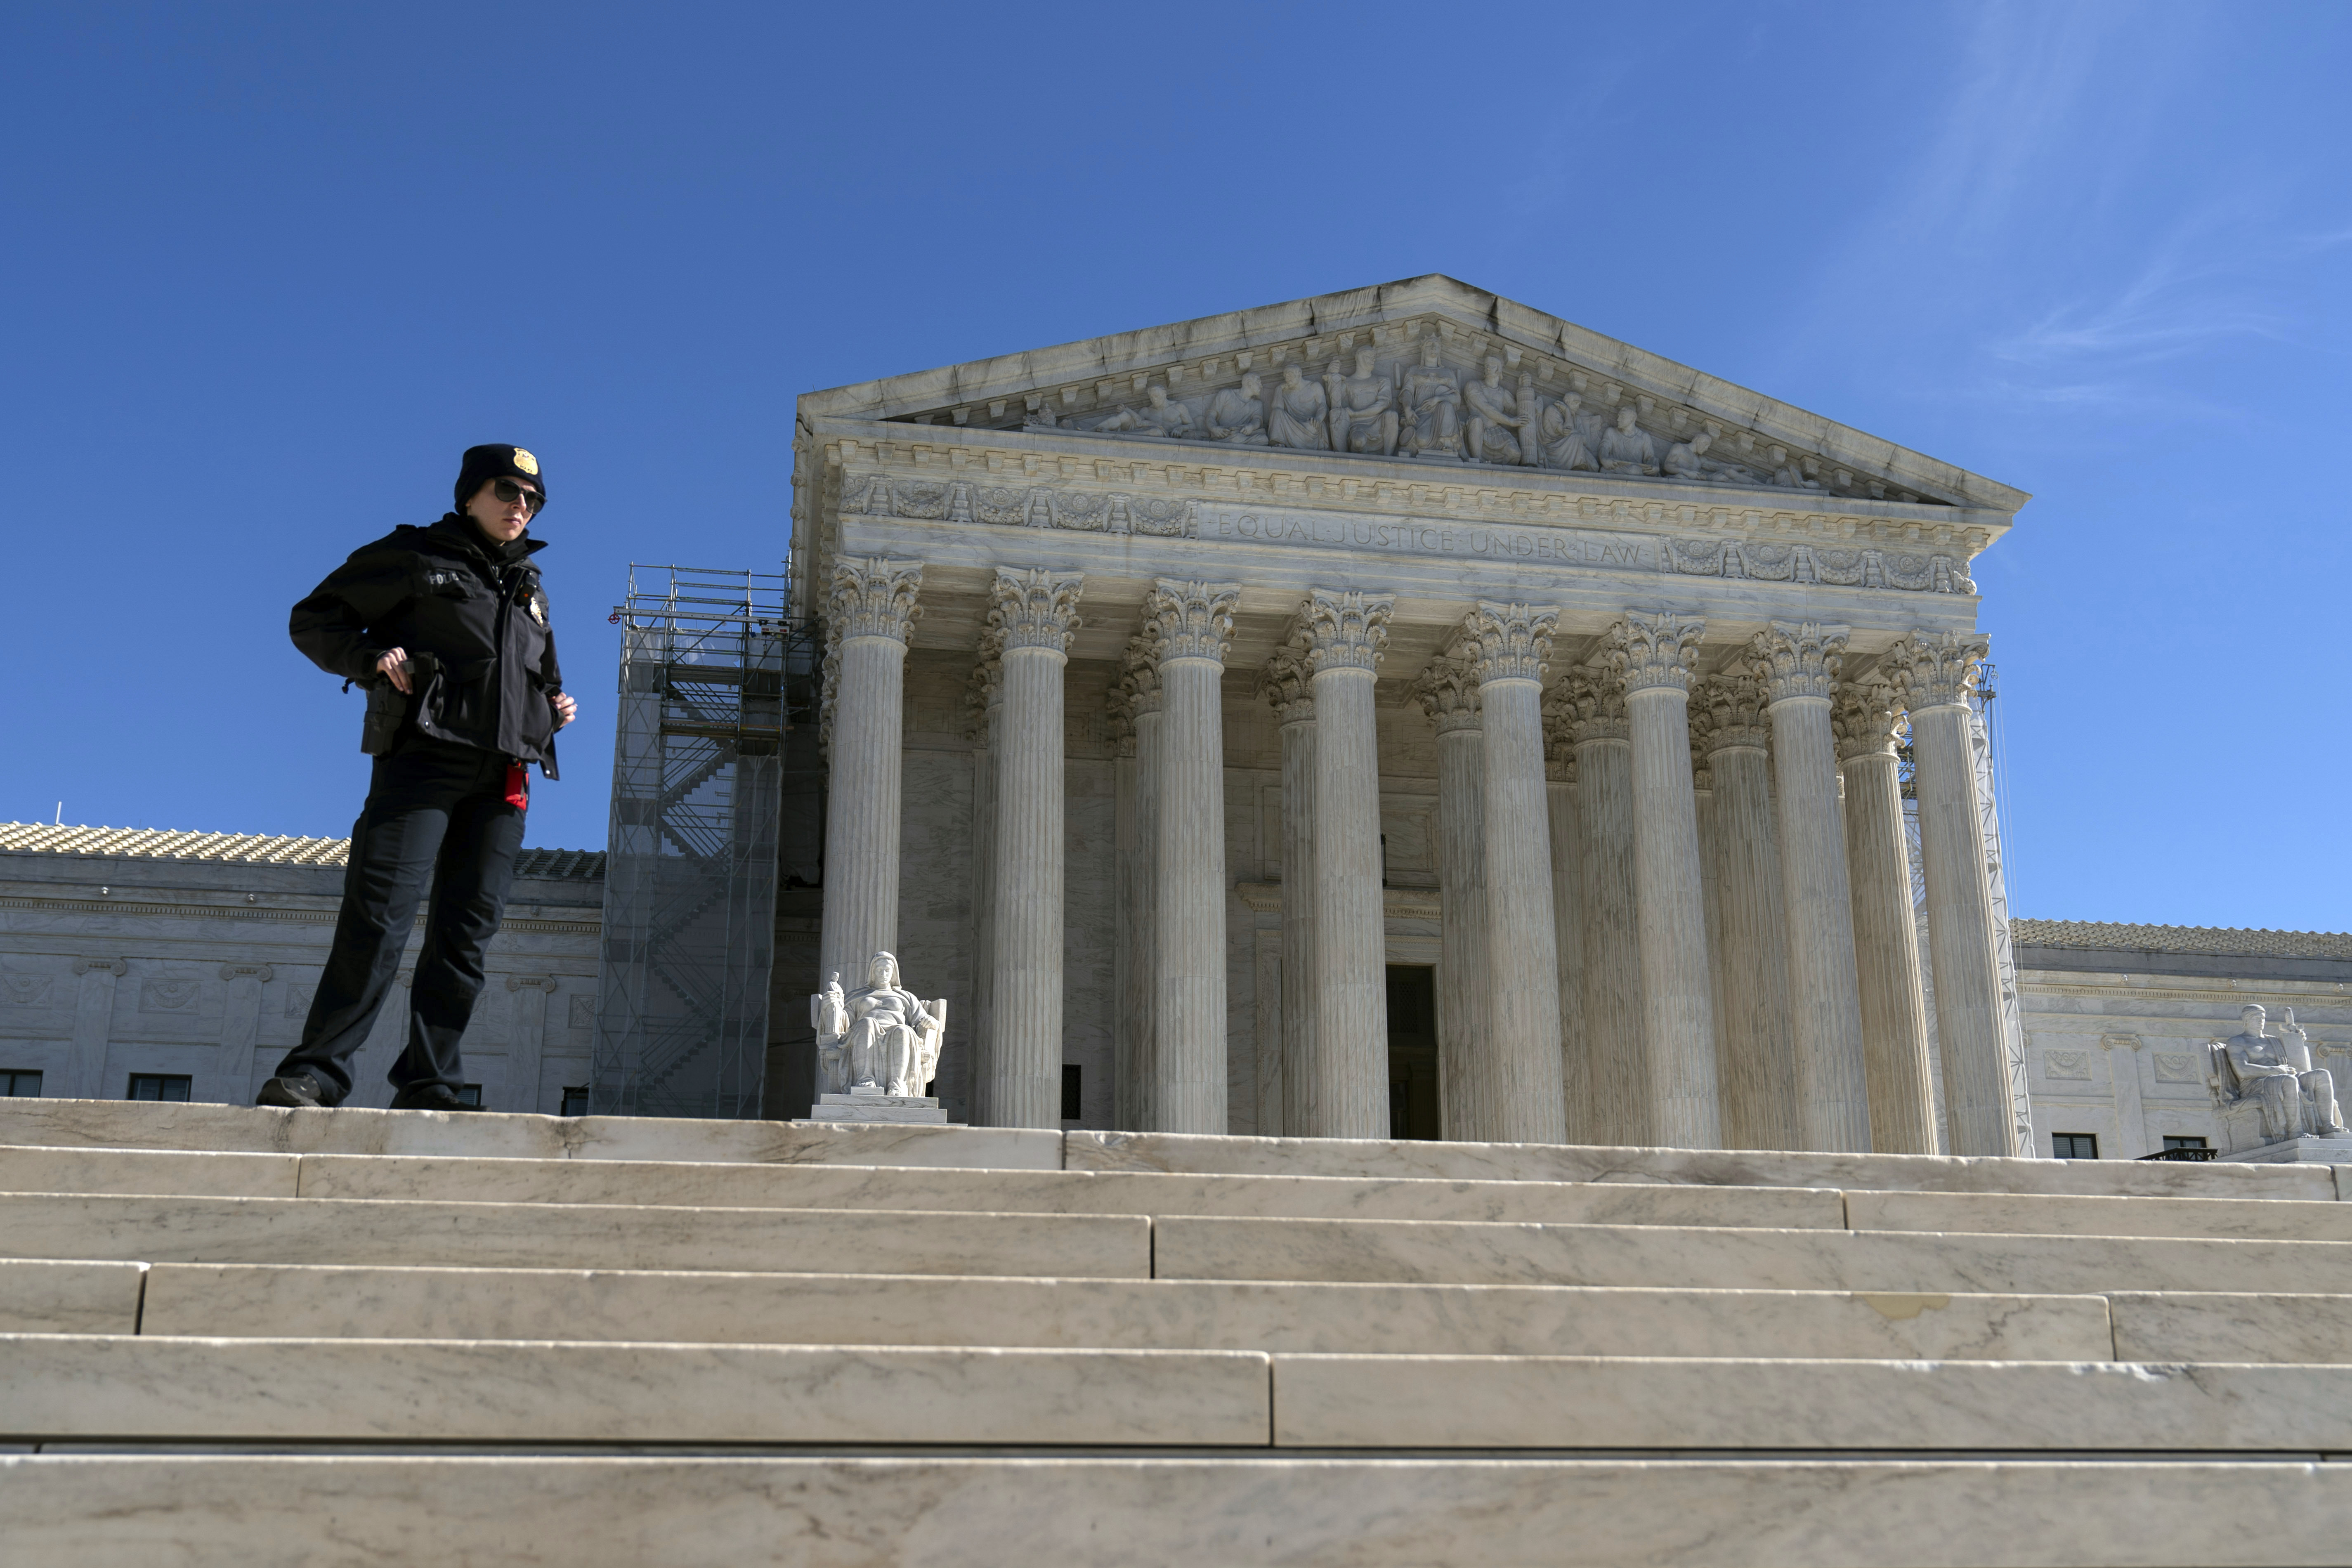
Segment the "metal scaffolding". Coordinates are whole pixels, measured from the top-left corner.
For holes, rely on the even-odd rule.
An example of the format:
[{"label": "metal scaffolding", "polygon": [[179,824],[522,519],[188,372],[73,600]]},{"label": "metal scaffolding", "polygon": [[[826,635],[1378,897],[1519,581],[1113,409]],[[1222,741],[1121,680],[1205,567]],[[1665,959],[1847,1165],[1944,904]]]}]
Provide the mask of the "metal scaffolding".
[{"label": "metal scaffolding", "polygon": [[774,933],[787,666],[798,640],[787,617],[783,575],[633,564],[626,601],[617,611],[623,639],[590,1109],[592,1113],[748,1119],[761,1113]]}]

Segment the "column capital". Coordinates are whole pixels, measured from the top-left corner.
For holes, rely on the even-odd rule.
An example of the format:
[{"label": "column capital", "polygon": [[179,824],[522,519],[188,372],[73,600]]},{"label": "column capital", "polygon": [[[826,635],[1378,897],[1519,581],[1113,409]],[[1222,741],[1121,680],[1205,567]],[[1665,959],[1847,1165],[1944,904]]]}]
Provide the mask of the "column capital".
[{"label": "column capital", "polygon": [[1769,702],[1776,703],[1801,698],[1830,699],[1839,679],[1851,627],[1811,622],[1787,623],[1776,621],[1750,639],[1749,651],[1763,679]]},{"label": "column capital", "polygon": [[1480,685],[1505,680],[1540,681],[1547,670],[1559,610],[1555,606],[1480,601],[1465,621],[1455,646],[1458,654],[1469,660]]},{"label": "column capital", "polygon": [[1990,656],[1990,642],[1984,636],[1949,631],[1931,633],[1916,630],[1883,655],[1881,664],[1913,714],[1930,708],[1965,704],[1974,685],[1979,663]]},{"label": "column capital", "polygon": [[1604,658],[1621,673],[1627,693],[1663,689],[1687,691],[1694,658],[1705,630],[1704,619],[1664,610],[1651,612],[1631,611],[1609,631]]},{"label": "column capital", "polygon": [[870,557],[839,556],[833,561],[825,610],[829,643],[866,637],[884,637],[904,643],[922,611],[917,602],[923,569],[921,562]]},{"label": "column capital", "polygon": [[1891,682],[1878,678],[1839,683],[1832,700],[1832,723],[1841,762],[1873,756],[1893,757],[1909,725],[1899,695]]},{"label": "column capital", "polygon": [[1299,604],[1297,631],[1311,674],[1343,668],[1374,670],[1384,654],[1394,596],[1317,589]]},{"label": "column capital", "polygon": [[1694,726],[1689,742],[1692,761],[1694,791],[1697,793],[1711,793],[1713,786],[1712,770],[1708,760],[1712,753],[1703,749],[1701,738]]},{"label": "column capital", "polygon": [[1433,721],[1439,734],[1480,729],[1481,721],[1478,682],[1471,660],[1443,652],[1434,657],[1409,689],[1408,696]]},{"label": "column capital", "polygon": [[1156,650],[1157,638],[1148,630],[1131,639],[1124,654],[1121,671],[1112,689],[1123,702],[1130,721],[1160,711],[1160,688]]},{"label": "column capital", "polygon": [[1203,659],[1222,664],[1226,652],[1241,584],[1159,578],[1143,604],[1144,637],[1152,645],[1151,656],[1157,664],[1183,659]]},{"label": "column capital", "polygon": [[986,623],[1002,652],[1038,648],[1065,656],[1076,628],[1082,624],[1076,609],[1083,588],[1083,574],[996,567]]},{"label": "column capital", "polygon": [[1274,707],[1280,723],[1308,722],[1315,719],[1311,668],[1305,648],[1295,644],[1276,648],[1258,675],[1255,693]]},{"label": "column capital", "polygon": [[1569,670],[1555,690],[1553,708],[1559,728],[1571,746],[1597,740],[1630,740],[1623,678],[1619,670],[1605,665],[1576,667]]},{"label": "column capital", "polygon": [[1750,661],[1741,659],[1697,683],[1690,692],[1689,719],[1695,748],[1706,756],[1732,748],[1769,749],[1769,697]]},{"label": "column capital", "polygon": [[967,683],[966,704],[969,714],[967,731],[969,738],[984,744],[988,736],[988,712],[1002,704],[1003,668],[1001,658],[989,633],[983,631],[978,658]]}]

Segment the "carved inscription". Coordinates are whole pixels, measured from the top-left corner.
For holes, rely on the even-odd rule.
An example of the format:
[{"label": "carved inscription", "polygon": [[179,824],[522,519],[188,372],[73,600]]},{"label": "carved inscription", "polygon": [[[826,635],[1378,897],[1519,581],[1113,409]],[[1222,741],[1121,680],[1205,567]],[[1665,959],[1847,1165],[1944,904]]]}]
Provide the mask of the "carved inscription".
[{"label": "carved inscription", "polygon": [[1198,509],[1201,538],[1434,555],[1479,556],[1654,570],[1658,568],[1657,541],[1642,537],[1539,527],[1431,521],[1415,519],[1353,518],[1327,514],[1202,506]]}]

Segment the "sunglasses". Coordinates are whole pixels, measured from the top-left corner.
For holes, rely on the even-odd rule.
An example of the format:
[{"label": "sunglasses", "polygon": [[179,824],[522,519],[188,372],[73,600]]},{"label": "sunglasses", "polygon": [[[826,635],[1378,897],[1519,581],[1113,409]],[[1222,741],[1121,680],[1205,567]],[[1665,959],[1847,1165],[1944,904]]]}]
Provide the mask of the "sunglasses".
[{"label": "sunglasses", "polygon": [[530,512],[535,514],[543,503],[543,498],[539,492],[526,489],[512,479],[500,478],[493,481],[493,493],[499,504],[511,504],[519,500],[525,502]]}]

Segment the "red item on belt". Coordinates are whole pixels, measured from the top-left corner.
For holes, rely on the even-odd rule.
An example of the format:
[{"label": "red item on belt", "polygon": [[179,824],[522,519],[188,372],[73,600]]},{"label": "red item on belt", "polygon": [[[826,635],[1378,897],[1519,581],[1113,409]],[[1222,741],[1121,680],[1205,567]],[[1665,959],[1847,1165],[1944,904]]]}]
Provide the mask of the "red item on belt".
[{"label": "red item on belt", "polygon": [[528,765],[521,763],[510,763],[507,772],[505,799],[507,803],[521,810],[527,810],[529,803]]}]

